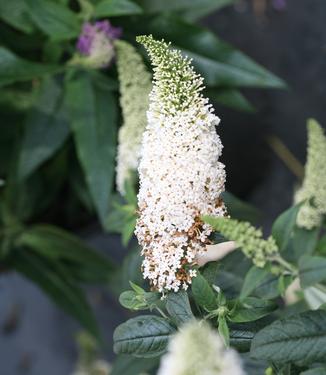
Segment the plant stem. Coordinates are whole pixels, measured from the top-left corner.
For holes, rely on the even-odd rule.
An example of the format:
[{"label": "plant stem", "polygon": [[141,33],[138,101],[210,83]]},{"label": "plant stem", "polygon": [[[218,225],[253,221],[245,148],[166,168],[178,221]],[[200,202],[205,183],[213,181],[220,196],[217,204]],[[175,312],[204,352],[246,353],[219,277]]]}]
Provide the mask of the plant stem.
[{"label": "plant stem", "polygon": [[157,307],[155,307],[157,311],[161,314],[163,318],[168,319],[168,317],[160,308],[156,306]]},{"label": "plant stem", "polygon": [[291,273],[293,276],[297,276],[298,272],[298,269],[290,263],[280,256],[274,256],[276,257],[272,257],[271,260],[276,262],[278,263]]}]

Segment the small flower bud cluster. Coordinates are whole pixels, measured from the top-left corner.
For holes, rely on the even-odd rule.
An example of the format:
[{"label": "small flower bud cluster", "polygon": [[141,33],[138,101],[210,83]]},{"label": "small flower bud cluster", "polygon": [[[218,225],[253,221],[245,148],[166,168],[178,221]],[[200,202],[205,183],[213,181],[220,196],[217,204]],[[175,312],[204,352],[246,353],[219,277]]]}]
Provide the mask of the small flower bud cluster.
[{"label": "small flower bud cluster", "polygon": [[112,60],[115,54],[113,41],[121,36],[121,29],[112,26],[109,21],[106,20],[102,21],[98,21],[93,24],[88,22],[83,25],[82,32],[77,42],[77,48],[79,52],[84,58],[77,59],[79,63],[96,69],[99,68],[104,68],[108,66]]},{"label": "small flower bud cluster", "polygon": [[321,126],[314,120],[308,120],[308,137],[307,160],[305,168],[305,177],[301,188],[297,192],[295,198],[296,202],[304,202],[298,214],[297,221],[298,226],[309,230],[320,226],[326,214],[326,136]]},{"label": "small flower bud cluster", "polygon": [[125,192],[125,182],[131,178],[133,171],[137,170],[139,162],[142,136],[146,125],[146,114],[149,104],[149,94],[152,87],[150,74],[147,70],[141,57],[133,46],[126,42],[118,39],[115,43],[117,58],[117,64],[120,88],[120,101],[123,117],[123,124],[119,131],[119,139],[117,161],[117,189],[123,196]]},{"label": "small flower bud cluster", "polygon": [[279,254],[278,247],[273,237],[269,236],[267,240],[263,240],[263,234],[261,230],[257,229],[247,222],[240,222],[236,220],[227,218],[216,218],[205,217],[205,221],[213,226],[215,230],[219,232],[223,237],[236,242],[236,244],[248,258],[252,259],[253,263],[258,267],[263,268],[268,261],[270,259]]},{"label": "small flower bud cluster", "polygon": [[244,375],[240,359],[236,351],[232,349],[226,349],[219,335],[214,331],[210,327],[207,323],[203,322],[194,321],[184,326],[170,341],[167,354],[162,357],[160,368],[157,375]]},{"label": "small flower bud cluster", "polygon": [[206,214],[220,217],[225,215],[225,207],[219,195],[224,191],[225,177],[224,165],[218,161],[223,148],[215,127],[219,121],[208,102],[201,94],[203,80],[193,70],[190,60],[182,56],[180,52],[172,49],[163,41],[156,41],[150,35],[137,38],[146,48],[154,66],[154,78],[153,89],[150,95],[150,106],[147,115],[147,126],[144,132],[139,169],[140,187],[138,198],[139,216],[135,232],[142,247],[142,254],[145,258],[142,265],[144,278],[148,279],[153,287],[160,291],[186,289],[196,273],[193,267],[197,255],[205,251],[213,228],[201,221],[201,216]]}]

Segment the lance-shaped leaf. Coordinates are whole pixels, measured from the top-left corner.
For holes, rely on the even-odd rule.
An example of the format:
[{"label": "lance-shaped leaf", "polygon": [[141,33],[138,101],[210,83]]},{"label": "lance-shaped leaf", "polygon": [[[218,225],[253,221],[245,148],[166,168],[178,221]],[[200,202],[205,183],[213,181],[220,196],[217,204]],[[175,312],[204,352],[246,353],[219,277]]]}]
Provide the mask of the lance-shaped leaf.
[{"label": "lance-shaped leaf", "polygon": [[105,226],[108,213],[110,197],[113,185],[114,167],[115,161],[117,109],[116,100],[110,89],[103,85],[98,85],[92,80],[90,75],[85,72],[73,75],[67,83],[66,91],[67,93],[66,101],[69,113],[71,125],[74,136],[78,157],[84,172],[88,186],[91,195],[98,214],[103,225]]},{"label": "lance-shaped leaf", "polygon": [[28,9],[27,5],[25,1],[17,0],[12,0],[8,1],[2,0],[0,3],[0,18],[15,28],[27,33],[31,33],[34,29],[34,26],[28,13]]},{"label": "lance-shaped leaf", "polygon": [[38,99],[30,113],[25,124],[24,134],[20,151],[18,170],[18,177],[24,178],[30,175],[39,166],[51,157],[63,145],[69,134],[69,127],[65,109],[63,104],[63,91],[61,86],[52,79],[46,79],[41,88]]},{"label": "lance-shaped leaf", "polygon": [[77,16],[77,14],[72,11],[66,6],[57,1],[45,0],[25,0],[28,6],[29,15],[38,27],[53,40],[63,40],[70,39],[77,36],[80,30],[81,24]]},{"label": "lance-shaped leaf", "polygon": [[52,74],[57,72],[61,69],[57,66],[53,65],[41,64],[28,61],[17,56],[10,51],[3,47],[0,47],[0,86],[8,85],[15,82],[32,80],[32,79]]},{"label": "lance-shaped leaf", "polygon": [[143,11],[141,7],[133,1],[129,0],[101,0],[96,6],[94,12],[94,17],[105,17],[124,16],[128,15],[141,14]]},{"label": "lance-shaped leaf", "polygon": [[13,262],[12,266],[18,271],[38,285],[54,302],[69,314],[79,321],[93,336],[99,337],[98,327],[92,312],[88,304],[83,291],[72,281],[70,277],[58,262],[48,260],[23,249],[16,252],[13,258]]},{"label": "lance-shaped leaf", "polygon": [[205,79],[205,85],[210,86],[237,87],[260,87],[285,88],[285,83],[280,79],[255,62],[244,54],[219,39],[215,34],[204,28],[185,22],[180,19],[170,16],[156,18],[148,24],[148,27],[155,37],[164,38],[193,59],[193,63],[198,73],[202,74]]},{"label": "lance-shaped leaf", "polygon": [[36,225],[23,231],[17,240],[17,244],[28,247],[32,249],[39,254],[44,257],[58,261],[64,261],[67,266],[71,276],[80,281],[97,282],[109,281],[115,267],[108,258],[91,248],[80,239],[72,234],[54,226],[48,225]]},{"label": "lance-shaped leaf", "polygon": [[326,258],[317,256],[302,256],[299,260],[299,274],[301,286],[304,288],[326,280]]},{"label": "lance-shaped leaf", "polygon": [[300,205],[296,205],[287,210],[280,215],[275,221],[272,228],[272,234],[281,252],[285,250],[290,240],[296,224],[296,220]]},{"label": "lance-shaped leaf", "polygon": [[170,11],[188,11],[195,10],[199,11],[204,8],[208,8],[212,10],[216,10],[222,7],[230,4],[234,2],[234,0],[177,0],[179,1],[171,0],[138,0],[138,2],[143,8],[147,13],[156,13]]}]

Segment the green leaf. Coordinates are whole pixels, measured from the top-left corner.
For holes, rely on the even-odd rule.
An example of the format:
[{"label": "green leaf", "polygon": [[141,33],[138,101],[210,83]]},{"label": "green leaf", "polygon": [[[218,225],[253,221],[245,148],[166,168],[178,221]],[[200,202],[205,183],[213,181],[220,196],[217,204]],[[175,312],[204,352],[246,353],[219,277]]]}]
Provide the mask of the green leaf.
[{"label": "green leaf", "polygon": [[194,316],[191,309],[187,292],[183,291],[179,291],[178,293],[170,292],[167,297],[166,304],[166,308],[168,312],[173,320],[177,325],[181,325],[185,323],[194,318]]},{"label": "green leaf", "polygon": [[305,300],[310,309],[316,309],[321,308],[325,309],[326,299],[326,295],[325,288],[322,286],[318,285],[307,288],[303,290],[304,294]]},{"label": "green leaf", "polygon": [[245,352],[249,351],[251,343],[252,340],[256,332],[256,331],[251,329],[251,327],[248,327],[248,328],[244,325],[237,325],[237,328],[229,326],[230,342],[230,346],[234,347],[237,351],[241,352]]},{"label": "green leaf", "polygon": [[230,343],[230,335],[229,328],[227,324],[226,318],[223,316],[219,316],[218,319],[218,331],[223,341],[225,346],[228,347]]},{"label": "green leaf", "polygon": [[259,210],[247,203],[241,200],[234,195],[229,192],[222,192],[222,198],[226,205],[228,209],[228,211],[232,218],[239,220],[243,220],[248,221],[252,223],[256,223],[261,216]]},{"label": "green leaf", "polygon": [[129,281],[129,284],[132,288],[137,294],[144,294],[145,292],[145,290],[144,289],[133,282],[131,281]]},{"label": "green leaf", "polygon": [[147,25],[148,31],[153,34],[156,38],[164,38],[172,42],[172,44],[193,59],[193,64],[197,72],[203,75],[206,86],[239,87],[261,87],[284,88],[286,83],[256,63],[244,54],[217,38],[215,34],[199,26],[185,22],[173,16],[168,16],[164,17],[160,16],[155,18]]},{"label": "green leaf", "polygon": [[74,134],[78,157],[84,172],[89,189],[95,206],[103,226],[105,226],[109,208],[109,204],[113,183],[115,159],[117,110],[116,101],[111,91],[106,88],[95,85],[90,76],[86,72],[75,76],[67,82],[67,96],[66,100],[69,111],[72,129]]},{"label": "green leaf", "polygon": [[182,18],[192,22],[204,17],[222,8],[232,4],[236,3],[237,0],[209,0],[204,2],[204,5],[202,2],[202,5],[197,8],[191,9],[193,8],[187,9],[185,9],[181,14]]},{"label": "green leaf", "polygon": [[320,368],[322,367],[320,367],[316,368],[310,369],[300,373],[300,375],[326,375],[326,367]]},{"label": "green leaf", "polygon": [[326,258],[318,256],[302,256],[299,260],[299,274],[301,286],[304,288],[326,280]]},{"label": "green leaf", "polygon": [[46,79],[43,83],[38,99],[28,117],[25,126],[25,130],[20,151],[18,166],[18,177],[25,178],[35,171],[38,167],[47,160],[63,145],[69,134],[69,127],[65,110],[63,106],[63,96],[62,89],[53,79]]},{"label": "green leaf", "polygon": [[120,295],[119,299],[119,303],[124,307],[131,310],[137,310],[146,309],[148,305],[138,298],[140,296],[134,291],[125,291]]},{"label": "green leaf", "polygon": [[251,350],[251,357],[258,359],[264,359],[270,361],[274,361],[278,363],[297,363],[302,365],[314,362],[325,362],[326,358],[326,311],[319,310],[317,311],[309,311],[286,318],[278,320],[266,327],[256,334],[252,343]]},{"label": "green leaf", "polygon": [[138,0],[138,2],[147,13],[155,13],[171,11],[178,11],[182,10],[186,11],[195,7],[197,11],[205,7],[210,7],[215,10],[219,8],[234,2],[234,0],[180,0],[176,1],[172,0]]},{"label": "green leaf", "polygon": [[195,299],[196,303],[207,311],[211,311],[217,308],[218,307],[216,297],[216,295],[211,287],[208,283],[206,279],[197,271],[197,275],[192,281],[192,285],[191,287],[194,299]]},{"label": "green leaf", "polygon": [[9,0],[11,1],[2,0],[0,3],[0,18],[7,23],[13,27],[24,32],[29,33],[33,32],[34,26],[29,15],[27,11],[28,9],[25,1],[19,0]]},{"label": "green leaf", "polygon": [[44,259],[23,249],[15,253],[13,263],[13,267],[18,271],[38,285],[45,293],[47,293],[54,302],[69,314],[78,320],[90,333],[96,337],[100,337],[95,319],[83,292],[67,275],[57,262]]},{"label": "green leaf", "polygon": [[124,16],[128,15],[141,14],[143,11],[141,7],[132,1],[128,0],[101,0],[95,7],[94,13],[94,17],[105,17]]},{"label": "green leaf", "polygon": [[269,274],[267,270],[253,266],[246,275],[241,291],[240,295],[240,299],[243,299],[250,295],[258,286],[260,286]]},{"label": "green leaf", "polygon": [[22,232],[17,241],[17,245],[24,246],[31,248],[41,256],[45,257],[51,260],[67,262],[68,270],[71,266],[76,268],[76,275],[95,281],[110,281],[114,267],[112,263],[108,258],[92,249],[77,237],[59,228],[48,225],[36,225]]},{"label": "green leaf", "polygon": [[133,182],[132,179],[127,179],[125,183],[125,198],[128,203],[136,208],[137,206],[138,201],[137,198],[137,193]]},{"label": "green leaf", "polygon": [[0,47],[0,86],[8,85],[15,82],[24,81],[28,81],[33,79],[37,77],[41,77],[55,73],[60,70],[59,66],[34,63],[16,56],[10,51],[3,47]]},{"label": "green leaf", "polygon": [[[254,291],[254,294],[260,298],[271,299],[278,297],[280,294],[279,284],[279,280],[278,276],[271,274],[267,274],[263,280],[261,281],[260,285],[258,285]],[[284,285],[288,285],[292,280],[292,276],[288,275],[286,275],[283,280],[284,284]]]},{"label": "green leaf", "polygon": [[127,355],[118,355],[113,363],[113,367],[109,375],[132,375],[146,373],[148,372],[159,364],[159,358],[137,358]]},{"label": "green leaf", "polygon": [[166,320],[160,317],[149,315],[144,316],[140,316],[131,319],[120,325],[115,329],[113,338],[114,344],[114,352],[117,354],[129,354],[138,357],[148,358],[158,356],[165,352],[168,341],[171,334],[175,333],[175,328]]},{"label": "green leaf", "polygon": [[130,218],[125,224],[124,222],[122,233],[122,242],[124,246],[127,246],[133,235],[135,230],[136,222],[137,219],[135,215],[134,217]]},{"label": "green leaf", "polygon": [[238,90],[232,89],[215,89],[211,88],[206,90],[205,92],[209,98],[213,101],[221,104],[227,107],[245,112],[251,113],[255,112],[255,108],[253,106]]},{"label": "green leaf", "polygon": [[229,319],[233,322],[239,323],[246,322],[254,321],[259,319],[269,314],[275,310],[278,306],[272,301],[264,300],[252,297],[247,297],[237,304],[233,312],[229,315]]},{"label": "green leaf", "polygon": [[53,40],[68,40],[77,36],[80,31],[80,23],[76,14],[67,7],[57,2],[50,0],[26,0],[28,7],[29,15],[38,27]]},{"label": "green leaf", "polygon": [[284,251],[288,244],[296,224],[296,220],[300,205],[297,205],[292,207],[284,212],[277,218],[272,227],[272,235],[276,241],[280,251]]},{"label": "green leaf", "polygon": [[306,229],[295,226],[293,232],[289,241],[282,255],[285,258],[289,261],[293,262],[297,262],[300,257],[304,255],[311,255],[314,251],[318,240],[319,228],[311,230],[306,230]]},{"label": "green leaf", "polygon": [[229,322],[228,326],[230,331],[230,346],[235,348],[238,351],[242,353],[247,352],[250,350],[251,343],[254,336],[264,327],[272,322],[271,318],[269,316],[258,320],[246,323],[235,323]]}]

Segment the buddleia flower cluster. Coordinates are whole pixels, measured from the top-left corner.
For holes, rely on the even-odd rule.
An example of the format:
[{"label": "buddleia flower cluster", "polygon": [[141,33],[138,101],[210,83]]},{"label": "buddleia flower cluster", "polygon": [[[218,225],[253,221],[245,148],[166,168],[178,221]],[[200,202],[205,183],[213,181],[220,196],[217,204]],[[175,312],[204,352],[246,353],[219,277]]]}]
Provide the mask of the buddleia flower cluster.
[{"label": "buddleia flower cluster", "polygon": [[184,326],[180,330],[170,341],[167,354],[162,357],[161,364],[157,375],[240,375],[244,375],[239,356],[233,349],[226,349],[218,333],[212,330],[207,323],[203,322],[194,321]]},{"label": "buddleia flower cluster", "polygon": [[150,94],[150,105],[147,114],[147,125],[143,137],[140,163],[139,167],[140,187],[138,198],[139,216],[135,232],[142,247],[144,258],[142,266],[144,278],[148,279],[153,287],[160,291],[186,289],[196,273],[193,266],[197,254],[206,250],[212,228],[201,220],[201,216],[206,214],[218,217],[225,215],[225,207],[220,197],[224,190],[225,178],[224,164],[218,162],[223,148],[215,127],[219,122],[219,118],[213,113],[212,107],[202,95],[203,79],[195,73],[190,60],[182,55],[179,51],[171,49],[167,43],[155,40],[150,36],[141,36],[136,39],[144,45],[148,52],[154,68],[154,77],[153,88]]},{"label": "buddleia flower cluster", "polygon": [[94,23],[86,22],[83,26],[82,32],[77,41],[77,48],[82,58],[75,57],[73,61],[93,68],[103,68],[108,67],[115,54],[113,41],[121,36],[121,28],[113,27],[107,19],[102,21],[98,21]]},{"label": "buddleia flower cluster", "polygon": [[271,260],[279,255],[279,250],[274,238],[270,235],[267,240],[263,239],[263,234],[261,230],[254,227],[248,222],[240,222],[234,219],[224,218],[219,218],[217,219],[209,217],[204,217],[205,221],[211,224],[214,228],[217,231],[224,237],[236,242],[236,244],[248,258],[252,259],[253,263],[258,267],[263,268],[269,260]]},{"label": "buddleia flower cluster", "polygon": [[146,114],[149,104],[149,94],[152,87],[150,74],[147,70],[141,57],[133,46],[126,42],[118,39],[115,43],[117,58],[117,64],[120,87],[120,101],[123,117],[123,124],[119,131],[119,141],[117,159],[117,189],[124,196],[126,181],[131,179],[133,172],[136,171],[139,163],[141,142],[142,137],[146,124]]},{"label": "buddleia flower cluster", "polygon": [[305,167],[305,177],[301,188],[297,192],[295,198],[295,202],[303,202],[297,217],[297,224],[301,227],[309,230],[320,226],[326,214],[326,137],[322,128],[315,120],[309,120],[307,128],[308,130],[308,137],[307,160]]}]

